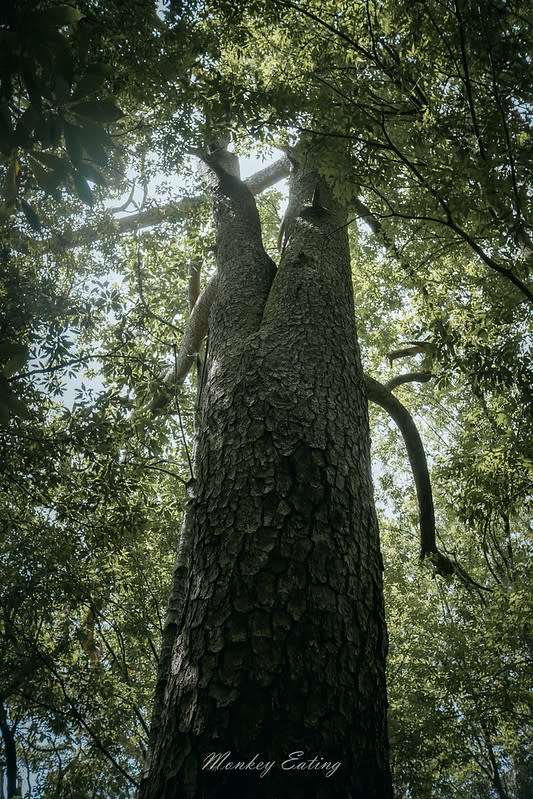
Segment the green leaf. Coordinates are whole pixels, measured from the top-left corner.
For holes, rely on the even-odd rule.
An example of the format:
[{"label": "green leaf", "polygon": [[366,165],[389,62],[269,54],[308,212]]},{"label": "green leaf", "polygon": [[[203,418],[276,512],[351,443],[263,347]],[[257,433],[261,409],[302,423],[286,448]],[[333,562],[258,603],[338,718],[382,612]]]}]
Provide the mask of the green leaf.
[{"label": "green leaf", "polygon": [[32,171],[39,186],[42,190],[49,194],[53,194],[61,182],[61,181],[65,180],[67,173],[66,164],[60,160],[60,167],[59,167],[52,171],[47,170],[42,167],[40,163],[30,156],[29,160]]},{"label": "green leaf", "polygon": [[59,6],[35,12],[32,20],[35,26],[41,25],[48,26],[61,27],[74,24],[78,22],[83,18],[83,14],[77,9],[67,5],[57,5]]},{"label": "green leaf", "polygon": [[60,33],[56,33],[52,36],[55,59],[55,64],[57,73],[68,83],[70,95],[70,88],[72,85],[74,74],[74,61],[69,38]]},{"label": "green leaf", "polygon": [[30,411],[24,402],[19,399],[13,394],[7,398],[6,403],[7,406],[12,415],[25,419],[29,419],[31,415]]},{"label": "green leaf", "polygon": [[101,87],[105,79],[105,72],[94,69],[83,76],[78,82],[72,94],[72,100],[78,100],[87,96]]},{"label": "green leaf", "polygon": [[63,124],[63,128],[66,148],[72,162],[76,165],[81,161],[83,153],[83,146],[82,139],[80,135],[80,128],[77,127],[65,121]]},{"label": "green leaf", "polygon": [[38,215],[34,208],[24,199],[22,198],[20,202],[25,217],[28,223],[32,229],[38,232],[41,230],[41,223]]},{"label": "green leaf", "polygon": [[57,73],[55,81],[55,94],[58,104],[62,105],[68,102],[70,98],[70,85],[69,83],[62,74]]},{"label": "green leaf", "polygon": [[31,136],[40,117],[33,104],[30,104],[24,111],[18,121],[15,130],[15,146],[22,146]]},{"label": "green leaf", "polygon": [[18,177],[20,170],[20,165],[18,159],[13,156],[10,161],[8,169],[5,176],[3,190],[3,198],[7,206],[13,205],[17,197],[18,185]]},{"label": "green leaf", "polygon": [[5,203],[0,203],[0,223],[1,223],[8,219],[10,215],[14,212],[15,206],[10,204],[9,206]]},{"label": "green leaf", "polygon": [[45,169],[34,159],[30,157],[29,160],[33,174],[40,188],[47,192],[49,191],[49,180],[51,173]]},{"label": "green leaf", "polygon": [[97,122],[108,123],[114,122],[125,115],[123,111],[110,101],[88,101],[86,102],[77,103],[72,106],[72,110],[76,113]]},{"label": "green leaf", "polygon": [[30,418],[30,412],[26,405],[19,399],[14,394],[6,378],[6,374],[3,370],[0,374],[0,423],[3,427],[9,423],[10,414],[24,418]]},{"label": "green leaf", "polygon": [[87,125],[82,129],[78,129],[80,137],[85,151],[94,162],[101,166],[106,166],[108,162],[108,156],[106,150],[113,147],[113,140],[106,131],[95,125]]},{"label": "green leaf", "polygon": [[4,342],[0,342],[0,358],[7,357],[11,358],[23,356],[26,358],[28,354],[28,350],[26,346],[21,344],[16,343]]},{"label": "green leaf", "polygon": [[56,147],[59,145],[61,137],[62,127],[61,121],[59,117],[55,115],[50,115],[42,118],[40,123],[37,127],[35,133],[36,139],[45,147]]},{"label": "green leaf", "polygon": [[36,108],[40,109],[42,104],[41,89],[40,83],[35,73],[35,63],[29,60],[22,66],[20,74],[25,85],[31,102]]},{"label": "green leaf", "polygon": [[51,169],[58,169],[65,168],[66,164],[64,159],[52,153],[46,152],[36,151],[32,151],[31,155],[38,160]]},{"label": "green leaf", "polygon": [[106,186],[106,181],[99,171],[90,165],[85,162],[80,162],[78,165],[78,172],[90,181],[98,185],[102,186]]},{"label": "green leaf", "polygon": [[22,352],[19,353],[10,358],[3,369],[4,375],[8,378],[20,371],[25,365],[27,361],[28,355],[28,351],[26,347],[22,347]]},{"label": "green leaf", "polygon": [[13,130],[11,122],[11,117],[9,108],[7,104],[0,104],[0,149],[3,154],[8,155],[12,148],[13,144]]},{"label": "green leaf", "polygon": [[0,135],[5,136],[12,136],[13,130],[11,119],[11,113],[8,104],[4,102],[0,104]]},{"label": "green leaf", "polygon": [[77,171],[73,171],[73,181],[79,198],[85,203],[92,207],[94,203],[94,198],[91,190],[85,178]]}]

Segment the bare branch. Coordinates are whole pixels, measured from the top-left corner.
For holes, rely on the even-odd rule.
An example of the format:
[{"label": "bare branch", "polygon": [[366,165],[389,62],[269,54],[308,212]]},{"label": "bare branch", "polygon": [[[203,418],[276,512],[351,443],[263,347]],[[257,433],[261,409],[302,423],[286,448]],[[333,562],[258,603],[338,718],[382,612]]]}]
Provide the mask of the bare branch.
[{"label": "bare branch", "polygon": [[189,313],[191,313],[195,305],[200,293],[200,282],[202,263],[202,258],[196,257],[190,261],[188,272],[188,297]]},{"label": "bare branch", "polygon": [[468,588],[475,588],[486,591],[492,590],[478,583],[461,567],[456,558],[452,559],[438,549],[436,543],[434,508],[432,490],[425,452],[419,433],[410,413],[388,388],[369,376],[364,375],[368,399],[386,410],[398,426],[404,440],[413,475],[416,489],[419,511],[420,539],[420,554],[421,560],[427,557],[431,562],[436,573],[445,577],[455,576]]},{"label": "bare branch", "polygon": [[411,415],[399,400],[393,395],[389,389],[373,378],[365,375],[365,381],[368,399],[386,410],[396,423],[399,428],[404,440],[414,479],[417,495],[419,511],[420,537],[420,554],[422,559],[432,553],[437,553],[435,534],[435,522],[432,490],[426,456],[420,435]]},{"label": "bare branch", "polygon": [[[148,228],[164,222],[189,216],[204,198],[198,195],[197,197],[185,198],[175,203],[170,203],[159,208],[152,208],[121,219],[116,222],[120,233],[128,232],[132,230]],[[260,170],[246,180],[244,182],[253,194],[258,194],[281,180],[289,174],[290,163],[287,158],[284,156],[272,164]]]},{"label": "bare branch", "polygon": [[257,195],[289,175],[290,165],[289,159],[284,155],[280,159],[255,173],[243,182],[248,186],[252,194]]},{"label": "bare branch", "polygon": [[432,379],[432,372],[422,371],[424,372],[416,372],[406,373],[402,375],[399,375],[391,379],[384,384],[387,389],[391,391],[400,385],[410,382],[427,382]]},{"label": "bare branch", "polygon": [[174,366],[169,368],[161,375],[162,389],[146,404],[145,409],[154,412],[160,410],[168,404],[172,398],[171,390],[184,381],[194,362],[197,353],[208,329],[209,312],[217,290],[217,276],[213,275],[198,298],[193,309],[176,357]]},{"label": "bare branch", "polygon": [[426,341],[417,342],[411,341],[405,343],[407,346],[388,352],[386,356],[391,366],[394,360],[401,358],[408,357],[421,352],[429,353],[433,351],[434,345]]},{"label": "bare branch", "polygon": [[125,202],[119,206],[111,209],[112,213],[118,213],[125,212],[129,206],[133,203],[134,194],[136,186],[135,178],[132,182],[132,187],[130,192]]},{"label": "bare branch", "polygon": [[[186,197],[159,207],[149,208],[116,220],[115,224],[119,234],[142,230],[167,222],[174,222],[188,217],[196,211],[204,199],[202,195],[191,197]],[[285,155],[272,164],[262,169],[244,181],[254,196],[258,194],[288,176],[290,165]],[[94,243],[102,237],[102,232],[93,226],[84,226],[71,233],[65,233],[60,236],[54,235],[49,239],[41,242],[42,246],[46,248],[55,243],[66,248],[73,248]],[[34,241],[27,237],[14,233],[12,239],[12,246],[21,252],[25,252]]]}]

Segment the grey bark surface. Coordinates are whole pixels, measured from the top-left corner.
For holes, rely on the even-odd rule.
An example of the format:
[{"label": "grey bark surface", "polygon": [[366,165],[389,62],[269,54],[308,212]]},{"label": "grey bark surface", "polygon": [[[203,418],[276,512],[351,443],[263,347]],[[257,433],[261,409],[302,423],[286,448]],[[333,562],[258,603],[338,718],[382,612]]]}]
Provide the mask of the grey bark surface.
[{"label": "grey bark surface", "polygon": [[[174,615],[160,676],[161,708],[153,734],[151,764],[141,786],[141,799],[217,799],[236,795],[258,799],[349,797],[356,799],[392,799],[388,759],[385,675],[386,635],[382,594],[382,566],[371,484],[366,392],[357,347],[345,216],[321,184],[321,208],[310,204],[319,178],[310,170],[296,170],[291,177],[291,221],[278,271],[263,249],[259,221],[252,195],[242,182],[219,171],[214,191],[217,228],[218,290],[211,309],[207,380],[202,396],[202,420],[195,456],[195,489],[187,513],[188,539],[180,567],[191,564]],[[275,761],[274,767],[261,779],[259,771],[202,768],[211,753],[231,753],[225,762]],[[296,751],[316,768],[284,771],[281,764]],[[329,778],[315,765],[326,761],[341,764]]]}]

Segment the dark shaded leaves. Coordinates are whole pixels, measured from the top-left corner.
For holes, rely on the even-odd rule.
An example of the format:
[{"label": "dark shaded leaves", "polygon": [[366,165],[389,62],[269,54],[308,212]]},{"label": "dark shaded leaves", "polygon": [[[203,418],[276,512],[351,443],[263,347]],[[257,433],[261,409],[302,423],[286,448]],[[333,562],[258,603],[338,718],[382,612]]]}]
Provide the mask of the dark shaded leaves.
[{"label": "dark shaded leaves", "polygon": [[79,171],[73,171],[73,180],[78,196],[82,201],[90,206],[94,205],[94,198],[88,182]]},{"label": "dark shaded leaves", "polygon": [[34,208],[24,199],[20,200],[22,210],[27,221],[30,226],[34,231],[39,232],[41,229],[41,223],[38,215]]},{"label": "dark shaded leaves", "polygon": [[123,111],[110,101],[87,101],[78,103],[72,106],[72,110],[76,113],[82,116],[87,117],[94,121],[104,123],[111,123],[116,121],[124,115]]}]

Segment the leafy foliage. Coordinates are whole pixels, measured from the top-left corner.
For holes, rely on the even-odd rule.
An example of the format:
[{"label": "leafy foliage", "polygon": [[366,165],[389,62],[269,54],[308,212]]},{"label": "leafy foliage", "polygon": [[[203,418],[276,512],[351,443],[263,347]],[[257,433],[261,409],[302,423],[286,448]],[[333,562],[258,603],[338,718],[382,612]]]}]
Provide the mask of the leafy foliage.
[{"label": "leafy foliage", "polygon": [[[381,508],[391,649],[389,662],[393,761],[398,796],[434,799],[456,796],[526,799],[532,783],[531,723],[530,532],[527,523],[531,481],[530,351],[531,145],[528,8],[519,0],[503,3],[314,2],[192,3],[29,3],[18,0],[0,18],[0,167],[2,174],[0,401],[2,485],[0,718],[15,737],[19,760],[39,797],[133,797],[146,743],[159,634],[187,482],[194,425],[195,375],[174,395],[170,413],[153,418],[143,410],[164,365],[172,365],[187,318],[187,276],[191,262],[201,263],[203,281],[213,270],[213,233],[207,201],[196,199],[201,181],[187,154],[230,132],[243,153],[298,142],[333,184],[338,197],[357,209],[350,224],[356,305],[365,369],[385,381],[394,370],[431,369],[431,382],[397,389],[419,424],[428,451],[436,497],[439,546],[457,558],[482,590],[434,579],[416,563],[417,516],[404,453],[384,415],[372,412],[377,497]],[[273,257],[283,195],[273,189],[258,200],[267,246]],[[389,367],[386,354],[410,339],[432,342],[430,362],[415,354]]]}]

